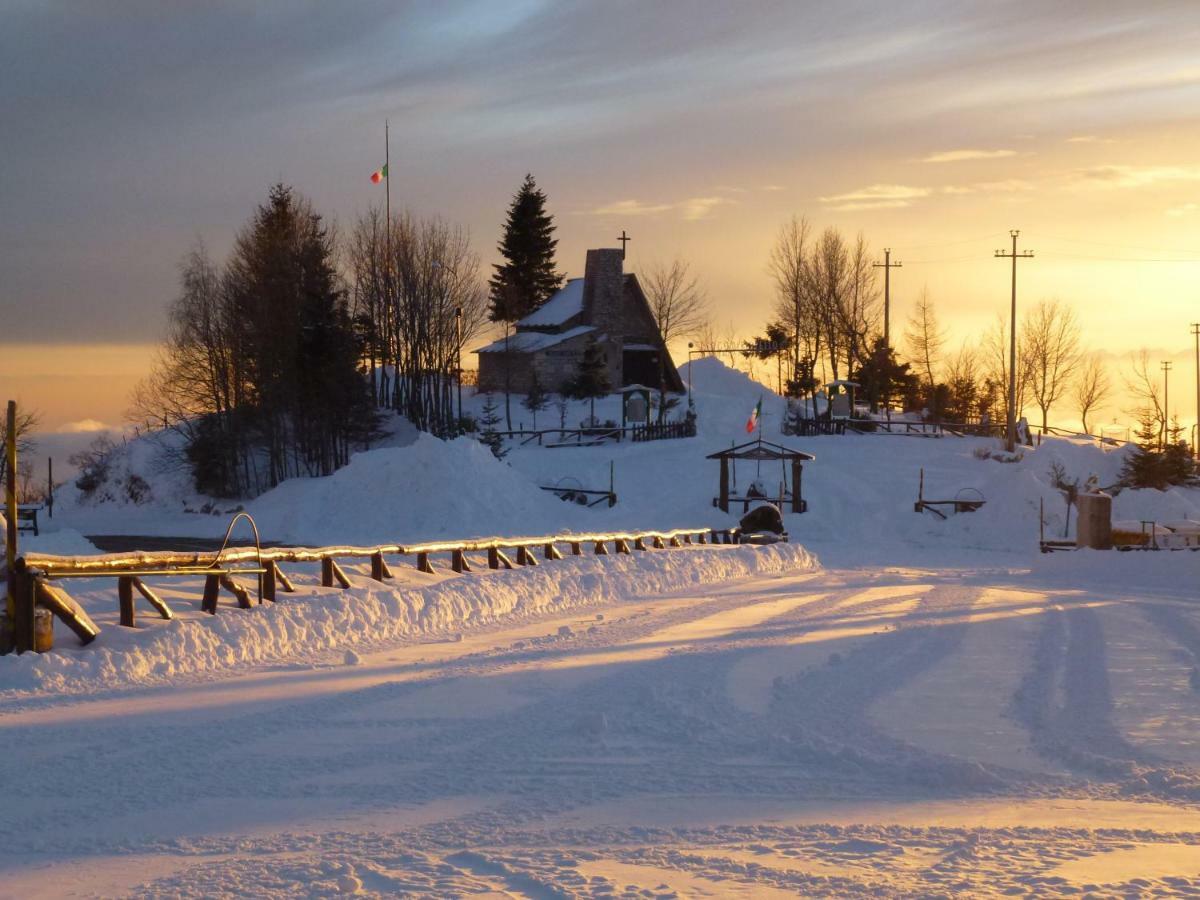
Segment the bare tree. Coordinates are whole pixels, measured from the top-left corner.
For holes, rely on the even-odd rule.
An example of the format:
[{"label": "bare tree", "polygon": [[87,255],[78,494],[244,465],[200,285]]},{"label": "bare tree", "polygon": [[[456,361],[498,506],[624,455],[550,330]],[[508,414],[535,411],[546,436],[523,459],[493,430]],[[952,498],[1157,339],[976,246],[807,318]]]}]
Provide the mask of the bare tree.
[{"label": "bare tree", "polygon": [[838,311],[840,328],[844,336],[843,342],[848,374],[858,368],[869,354],[872,334],[878,330],[880,296],[876,281],[876,270],[873,266],[869,247],[864,237],[860,232],[849,254],[848,287]]},{"label": "bare tree", "polygon": [[1154,427],[1159,435],[1161,443],[1166,432],[1168,421],[1161,385],[1152,368],[1149,351],[1142,349],[1130,355],[1130,371],[1123,377],[1127,392],[1135,401],[1137,406],[1124,412],[1139,420],[1148,420]]},{"label": "bare tree", "polygon": [[[984,334],[980,346],[986,381],[998,388],[1001,402],[996,417],[998,421],[1003,419],[1006,411],[1009,382],[1009,344],[1008,319],[998,313],[992,327]],[[1030,379],[1027,350],[1023,341],[1019,341],[1017,351],[1015,413],[1018,418],[1022,415]]]},{"label": "bare tree", "polygon": [[684,337],[696,334],[708,321],[708,301],[686,261],[676,257],[670,264],[654,263],[643,271],[642,284],[657,325],[665,343]]},{"label": "bare tree", "polygon": [[839,378],[841,364],[848,342],[843,326],[843,316],[853,289],[853,275],[851,255],[844,239],[835,228],[827,228],[822,233],[810,255],[808,264],[805,268],[807,289],[811,297],[817,326],[826,348],[830,371],[834,380]]},{"label": "bare tree", "polygon": [[781,228],[768,260],[768,271],[775,283],[776,293],[775,318],[792,337],[792,354],[789,367],[789,379],[794,379],[805,361],[815,361],[821,350],[821,333],[811,291],[811,283],[807,275],[808,259],[811,244],[810,227],[806,219],[794,217]]},{"label": "bare tree", "polygon": [[1029,373],[1029,389],[1041,413],[1043,434],[1047,432],[1049,411],[1067,390],[1080,359],[1079,344],[1079,325],[1073,309],[1057,300],[1043,300],[1025,315],[1022,324],[1022,336]]},{"label": "bare tree", "polygon": [[1084,433],[1090,433],[1088,421],[1089,415],[1107,400],[1111,392],[1111,383],[1101,355],[1094,352],[1086,355],[1083,360],[1083,366],[1074,384],[1073,397],[1081,418]]},{"label": "bare tree", "polygon": [[935,371],[939,366],[946,335],[938,322],[932,301],[925,287],[918,299],[916,308],[910,316],[905,334],[905,340],[908,346],[909,354],[925,378],[928,390],[932,396],[935,383]]},{"label": "bare tree", "polygon": [[[35,444],[31,437],[38,424],[40,417],[38,411],[26,411],[18,405],[15,426],[15,437],[18,459],[33,451]],[[7,445],[8,436],[7,429],[7,416],[0,418],[0,486],[7,482],[7,455],[4,449]]]}]

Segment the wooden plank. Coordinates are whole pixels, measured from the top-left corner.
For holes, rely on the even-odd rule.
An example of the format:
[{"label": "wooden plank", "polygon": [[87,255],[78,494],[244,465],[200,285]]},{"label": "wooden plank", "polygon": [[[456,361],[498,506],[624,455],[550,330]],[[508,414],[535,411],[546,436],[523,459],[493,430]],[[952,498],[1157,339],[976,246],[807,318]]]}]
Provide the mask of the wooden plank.
[{"label": "wooden plank", "polygon": [[136,627],[132,580],[132,576],[120,576],[118,580],[119,612],[119,624],[123,627]]},{"label": "wooden plank", "polygon": [[171,620],[174,618],[173,613],[169,606],[139,578],[135,576],[131,578],[132,585],[143,597],[159,614],[162,619],[167,620]]},{"label": "wooden plank", "polygon": [[30,579],[35,585],[35,601],[53,612],[69,629],[73,631],[84,645],[90,644],[100,633],[100,629],[76,601],[59,588],[40,579]]}]

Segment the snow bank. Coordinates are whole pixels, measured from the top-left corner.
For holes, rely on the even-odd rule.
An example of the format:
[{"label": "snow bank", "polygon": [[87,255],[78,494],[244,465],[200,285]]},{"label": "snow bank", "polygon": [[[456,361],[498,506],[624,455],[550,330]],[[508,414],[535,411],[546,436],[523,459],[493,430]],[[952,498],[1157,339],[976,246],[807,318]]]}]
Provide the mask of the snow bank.
[{"label": "snow bank", "polygon": [[[0,657],[0,696],[12,697],[27,692],[84,693],[121,686],[154,684],[188,675],[242,669],[266,662],[313,660],[334,651],[434,635],[445,635],[502,621],[541,616],[644,595],[658,595],[742,577],[817,568],[817,560],[801,546],[784,544],[767,547],[731,546],[685,548],[621,556],[575,557],[534,568],[453,576],[427,587],[398,589],[368,581],[344,592],[321,589],[280,596],[280,602],[242,610],[222,606],[220,614],[159,622],[147,619],[145,627],[134,630],[108,626],[91,646],[78,648],[67,638],[50,654]],[[115,604],[115,593],[108,583],[89,604]]]}]

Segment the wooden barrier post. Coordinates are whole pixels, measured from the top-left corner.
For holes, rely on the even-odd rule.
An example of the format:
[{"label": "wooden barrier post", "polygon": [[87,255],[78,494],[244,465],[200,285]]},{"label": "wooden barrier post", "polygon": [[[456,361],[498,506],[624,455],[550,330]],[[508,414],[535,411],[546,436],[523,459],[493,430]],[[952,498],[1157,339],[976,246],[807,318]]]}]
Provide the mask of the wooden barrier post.
[{"label": "wooden barrier post", "polygon": [[522,545],[518,547],[517,562],[519,565],[532,566],[537,566],[538,564],[535,556],[529,551],[528,547]]},{"label": "wooden barrier post", "polygon": [[[281,570],[276,562],[272,560],[270,565],[274,578],[278,583],[279,587],[286,592],[293,594],[296,590],[294,585],[288,576]],[[272,591],[270,599],[274,600],[274,592]]]},{"label": "wooden barrier post", "polygon": [[216,614],[220,588],[219,575],[216,574],[206,575],[201,607],[203,612],[214,615]]},{"label": "wooden barrier post", "polygon": [[544,547],[544,558],[548,560],[559,560],[563,559],[563,555],[557,548],[553,542],[547,542]]},{"label": "wooden barrier post", "polygon": [[594,551],[595,555],[608,555],[608,551],[603,540],[600,540],[595,543]]},{"label": "wooden barrier post", "polygon": [[131,578],[132,585],[159,614],[162,619],[167,620],[173,620],[173,613],[167,604],[148,587],[142,581],[139,577],[133,576]]},{"label": "wooden barrier post", "polygon": [[470,572],[471,568],[466,558],[465,553],[461,548],[457,548],[452,551],[452,558],[451,567],[454,572],[459,573]]},{"label": "wooden barrier post", "polygon": [[333,556],[322,557],[322,586],[327,587],[333,587],[336,583],[340,588],[347,589],[352,586],[346,574],[337,563]]},{"label": "wooden barrier post", "polygon": [[273,560],[265,566],[265,570],[261,577],[261,584],[260,603],[264,600],[272,602],[276,602],[277,581],[276,577],[278,570]]},{"label": "wooden barrier post", "polygon": [[377,581],[382,581],[393,576],[385,560],[382,552],[377,552],[371,556],[371,577]]},{"label": "wooden barrier post", "polygon": [[234,581],[230,575],[226,574],[220,574],[219,579],[220,585],[233,594],[237,601],[239,609],[248,609],[252,608],[252,604],[250,600],[248,591],[241,585]]},{"label": "wooden barrier post", "polygon": [[417,552],[416,568],[421,572],[427,574],[434,574],[435,570],[429,560],[428,552]]},{"label": "wooden barrier post", "polygon": [[573,556],[578,556],[582,555],[582,546],[581,542],[577,541],[570,541],[571,552]]},{"label": "wooden barrier post", "polygon": [[120,620],[119,624],[124,627],[136,627],[132,580],[132,576],[119,576],[118,581],[119,609]]}]

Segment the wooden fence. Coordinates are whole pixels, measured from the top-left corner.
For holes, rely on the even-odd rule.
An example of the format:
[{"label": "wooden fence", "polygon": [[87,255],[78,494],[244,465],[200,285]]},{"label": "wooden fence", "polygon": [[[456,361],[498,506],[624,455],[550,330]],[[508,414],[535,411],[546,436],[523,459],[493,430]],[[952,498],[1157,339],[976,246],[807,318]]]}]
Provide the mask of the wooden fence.
[{"label": "wooden fence", "polygon": [[537,552],[546,561],[564,559],[564,550],[574,556],[584,555],[586,546],[596,555],[621,554],[694,544],[737,542],[737,530],[700,528],[663,531],[612,532],[455,540],[373,546],[271,547],[252,546],[223,548],[216,553],[163,551],[83,556],[27,554],[18,558],[14,568],[16,601],[15,634],[17,650],[34,649],[34,610],[38,605],[49,609],[87,645],[101,630],[58,583],[72,578],[116,578],[121,626],[136,625],[135,598],[140,595],[162,619],[172,619],[172,611],[142,579],[148,577],[203,577],[205,586],[199,603],[204,612],[216,615],[221,592],[229,594],[241,609],[252,607],[251,589],[236,579],[254,575],[258,602],[275,601],[277,591],[293,592],[295,588],[279,563],[319,564],[321,586],[349,588],[352,582],[338,561],[369,559],[372,579],[383,582],[393,576],[386,557],[407,556],[421,573],[435,573],[434,556],[448,557],[449,570],[462,574],[483,563],[469,559],[467,554],[485,554],[487,568],[496,569],[538,565]]},{"label": "wooden fence", "polygon": [[593,446],[612,440],[619,442],[626,439],[636,442],[693,437],[697,435],[695,421],[686,420],[678,422],[655,423],[627,426],[599,426],[580,428],[521,429],[494,432],[503,438],[521,439],[519,444],[524,445],[536,442],[539,446],[554,447],[581,446]]}]

